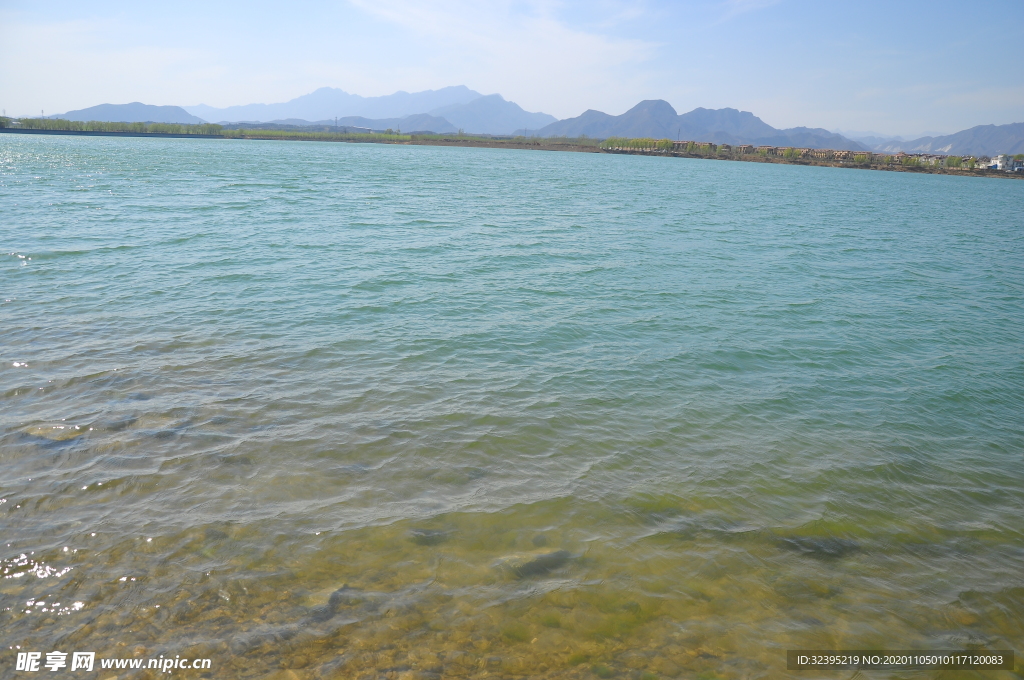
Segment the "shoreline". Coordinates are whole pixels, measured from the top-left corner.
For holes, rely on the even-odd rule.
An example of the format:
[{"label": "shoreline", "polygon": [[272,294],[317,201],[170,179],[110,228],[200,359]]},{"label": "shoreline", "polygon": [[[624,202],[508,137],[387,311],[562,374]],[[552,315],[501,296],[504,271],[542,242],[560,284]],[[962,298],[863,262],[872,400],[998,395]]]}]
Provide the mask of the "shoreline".
[{"label": "shoreline", "polygon": [[640,150],[615,150],[601,149],[606,153],[626,155],[663,156],[708,160],[777,164],[869,170],[921,174],[933,174],[959,176],[1016,179],[1024,179],[1024,173],[1016,173],[998,170],[959,168],[950,168],[938,166],[906,166],[895,164],[889,164],[846,162],[839,160],[794,159],[750,154],[742,157],[718,156],[706,156],[681,152],[671,152]]},{"label": "shoreline", "polygon": [[0,128],[0,133],[21,134],[63,135],[80,136],[101,136],[126,137],[186,138],[197,138],[210,139],[229,138],[223,135],[176,133],[142,132],[129,132],[66,130]]},{"label": "shoreline", "polygon": [[581,144],[577,141],[570,141],[554,142],[550,140],[536,140],[524,139],[524,141],[508,140],[464,139],[454,138],[432,139],[414,139],[407,142],[386,142],[401,145],[443,146],[460,147],[491,148],[531,150],[556,151],[592,153],[607,153],[607,150],[603,149],[596,145]]},{"label": "shoreline", "polygon": [[1013,179],[1024,179],[1024,174],[997,170],[868,163],[838,160],[820,160],[804,158],[788,158],[753,154],[712,156],[673,150],[633,149],[606,149],[595,143],[583,143],[579,140],[552,138],[495,139],[469,137],[425,136],[411,135],[409,140],[349,139],[311,139],[299,133],[293,137],[276,134],[261,135],[259,130],[243,130],[238,134],[204,134],[29,129],[0,128],[0,133],[116,137],[182,138],[281,141],[313,141],[384,144],[419,146],[438,146],[599,153],[761,163],[871,170],[924,174]]}]

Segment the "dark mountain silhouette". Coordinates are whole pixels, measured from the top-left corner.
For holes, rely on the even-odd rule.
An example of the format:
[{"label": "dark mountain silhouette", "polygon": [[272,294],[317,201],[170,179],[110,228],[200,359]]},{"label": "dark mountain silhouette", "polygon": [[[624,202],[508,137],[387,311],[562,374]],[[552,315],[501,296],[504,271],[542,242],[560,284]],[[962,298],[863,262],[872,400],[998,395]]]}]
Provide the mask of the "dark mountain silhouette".
[{"label": "dark mountain silhouette", "polygon": [[[566,136],[575,137],[582,135],[601,139],[611,137],[642,137],[678,139],[719,143],[788,146],[858,150],[865,150],[865,146],[823,129],[802,127],[782,130],[774,128],[751,113],[729,108],[715,110],[699,108],[679,116],[672,106],[663,100],[645,100],[620,116],[612,116],[599,111],[589,110],[580,116],[560,121],[531,132],[542,137]],[[529,130],[522,130],[518,133],[532,134]]]},{"label": "dark mountain silhouette", "polygon": [[452,124],[468,133],[482,133],[499,135],[511,133],[519,128],[535,128],[544,126],[557,121],[555,117],[548,114],[527,112],[513,102],[505,100],[498,94],[480,97],[465,104],[458,104],[438,108],[430,111],[431,115],[443,117]]},{"label": "dark mountain silhouette", "polygon": [[199,124],[208,122],[200,118],[190,114],[182,108],[177,106],[157,106],[133,102],[133,103],[117,105],[111,104],[103,104],[48,117],[79,121],[122,122],[145,122]]},{"label": "dark mountain silhouette", "polygon": [[873,150],[880,152],[932,153],[954,155],[993,156],[1000,153],[1013,154],[1024,153],[1024,122],[1002,125],[981,125],[949,135],[922,138],[906,141],[885,141],[873,146]]}]

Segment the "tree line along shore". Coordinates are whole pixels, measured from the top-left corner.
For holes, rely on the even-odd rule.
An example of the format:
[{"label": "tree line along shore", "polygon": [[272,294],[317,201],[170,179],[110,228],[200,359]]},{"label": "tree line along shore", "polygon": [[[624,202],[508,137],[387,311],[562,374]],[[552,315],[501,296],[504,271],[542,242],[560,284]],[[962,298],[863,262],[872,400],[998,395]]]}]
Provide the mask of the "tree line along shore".
[{"label": "tree line along shore", "polygon": [[662,154],[677,156],[815,165],[861,167],[879,169],[921,171],[951,171],[984,174],[992,173],[1024,177],[1024,153],[1010,157],[1005,155],[995,159],[985,156],[962,156],[897,152],[892,155],[863,151],[744,145],[715,144],[710,142],[659,140],[644,138],[607,138],[600,143],[603,150],[618,153]]},{"label": "tree line along shore", "polygon": [[0,117],[0,131],[11,132],[99,135],[166,136],[192,136],[209,138],[380,143],[552,150],[712,159],[951,174],[1024,178],[1024,154],[998,158],[905,153],[883,154],[863,151],[720,144],[706,142],[643,138],[551,138],[457,134],[409,133],[393,130],[367,132],[335,131],[328,126],[297,130],[225,127],[218,124],[191,124],[106,122],[35,118],[16,119]]},{"label": "tree line along shore", "polygon": [[48,132],[74,134],[123,135],[147,135],[160,136],[165,135],[247,139],[270,139],[321,141],[353,141],[392,142],[409,141],[409,135],[386,133],[369,133],[335,132],[316,130],[230,129],[218,124],[190,124],[127,122],[75,121],[60,119],[28,118],[14,119],[0,117],[0,131]]}]

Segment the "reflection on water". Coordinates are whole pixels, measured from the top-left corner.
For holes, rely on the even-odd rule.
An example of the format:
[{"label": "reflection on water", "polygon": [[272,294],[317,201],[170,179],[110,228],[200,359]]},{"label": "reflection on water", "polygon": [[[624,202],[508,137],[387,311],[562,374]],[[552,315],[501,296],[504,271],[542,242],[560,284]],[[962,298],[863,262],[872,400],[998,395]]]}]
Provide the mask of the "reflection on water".
[{"label": "reflection on water", "polygon": [[[1024,654],[1024,400],[1021,183],[631,157],[348,145],[61,138],[0,140],[0,179],[7,201],[0,234],[14,254],[0,260],[0,467],[0,607],[1,677],[13,677],[14,650],[96,651],[98,658],[211,658],[211,670],[173,672],[188,677],[288,679],[585,678],[756,678],[784,676],[786,649],[1010,648]],[[154,678],[164,674],[124,670],[108,676]],[[983,673],[1008,680],[1024,673],[1018,670]]]}]

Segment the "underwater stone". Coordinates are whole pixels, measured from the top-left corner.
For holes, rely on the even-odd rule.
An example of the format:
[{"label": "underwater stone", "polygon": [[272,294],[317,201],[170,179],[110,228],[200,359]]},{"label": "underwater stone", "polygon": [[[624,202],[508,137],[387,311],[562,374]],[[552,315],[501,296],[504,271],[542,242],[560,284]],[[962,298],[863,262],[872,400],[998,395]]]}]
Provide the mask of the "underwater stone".
[{"label": "underwater stone", "polygon": [[671,677],[675,677],[679,675],[680,669],[674,662],[664,657],[656,657],[652,664],[653,669],[662,674]]},{"label": "underwater stone", "polygon": [[414,528],[409,531],[410,540],[418,545],[431,546],[439,544],[444,542],[449,538],[450,532],[442,530],[419,528]]},{"label": "underwater stone", "polygon": [[566,550],[559,550],[554,552],[542,555],[513,569],[519,577],[525,577],[541,575],[545,574],[564,565],[572,558],[572,554]]},{"label": "underwater stone", "polygon": [[506,571],[516,578],[523,578],[544,575],[567,564],[575,557],[568,550],[560,550],[549,553],[543,554],[519,554],[506,556],[500,559],[494,566]]},{"label": "underwater stone", "polygon": [[826,560],[839,559],[861,551],[860,545],[853,540],[829,537],[825,538],[799,537],[780,538],[780,544],[785,548],[799,552],[804,555],[818,559]]},{"label": "underwater stone", "polygon": [[351,587],[346,584],[331,594],[326,605],[314,608],[310,610],[309,620],[313,622],[323,622],[331,619],[337,614],[340,607],[347,606],[352,606],[361,603],[364,599],[359,589]]}]

